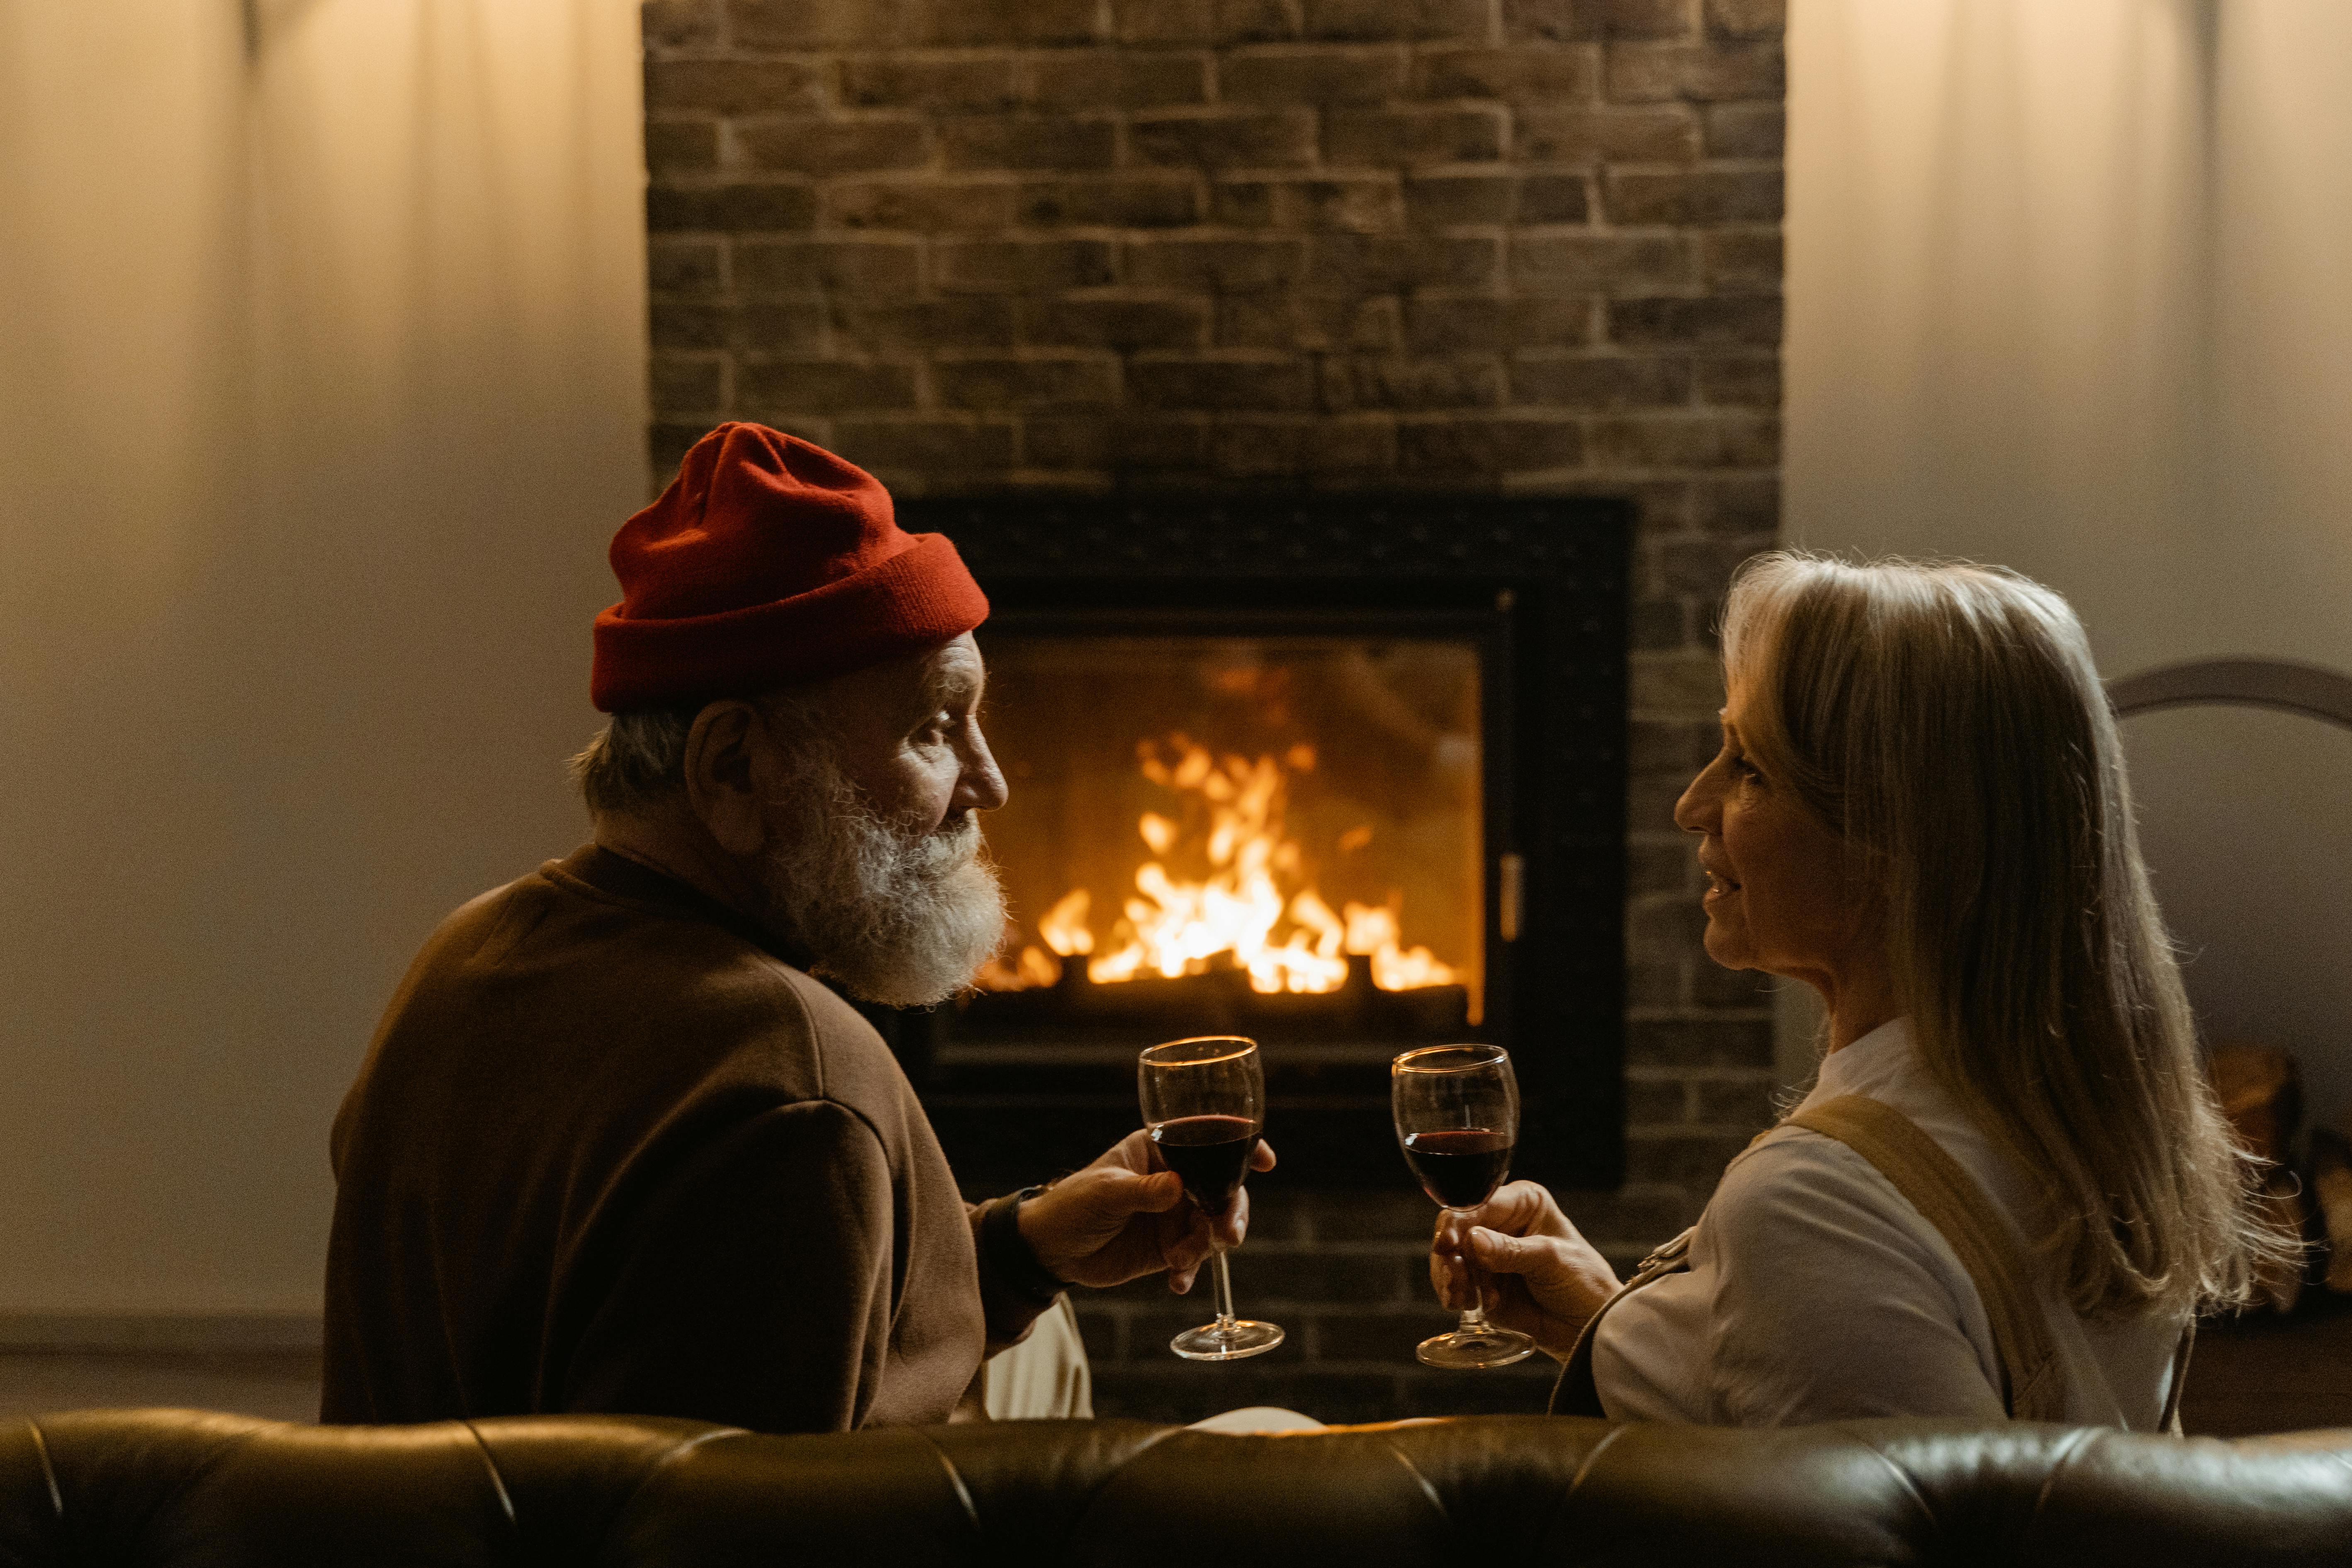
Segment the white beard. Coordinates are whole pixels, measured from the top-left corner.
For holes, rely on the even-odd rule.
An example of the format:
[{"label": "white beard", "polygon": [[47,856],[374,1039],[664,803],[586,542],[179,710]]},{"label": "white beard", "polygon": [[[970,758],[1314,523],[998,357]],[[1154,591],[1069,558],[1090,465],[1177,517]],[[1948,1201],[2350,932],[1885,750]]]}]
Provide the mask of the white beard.
[{"label": "white beard", "polygon": [[811,970],[861,1000],[899,1006],[934,1005],[967,986],[1001,942],[1007,912],[996,869],[982,856],[979,821],[967,812],[953,826],[932,832],[914,832],[880,817],[828,754],[811,757],[790,795],[766,803],[772,845],[761,865],[770,926],[810,954]]}]

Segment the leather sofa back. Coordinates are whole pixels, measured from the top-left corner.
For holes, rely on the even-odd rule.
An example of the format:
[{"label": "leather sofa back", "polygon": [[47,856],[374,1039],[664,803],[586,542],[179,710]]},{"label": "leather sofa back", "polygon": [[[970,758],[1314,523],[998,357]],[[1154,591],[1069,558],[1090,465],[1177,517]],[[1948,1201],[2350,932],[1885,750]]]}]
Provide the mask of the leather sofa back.
[{"label": "leather sofa back", "polygon": [[1486,1417],[1278,1436],[1228,1436],[1122,1421],[1015,1423],[772,1437],[677,1420],[604,1417],[514,1418],[406,1427],[311,1427],[185,1411],[89,1411],[0,1426],[0,1564],[7,1568],[470,1568],[474,1564],[575,1568],[1275,1568],[1615,1563],[1860,1564],[1996,1563],[2069,1568],[2352,1563],[2352,1430],[2247,1441],[2180,1440],[2053,1426],[1884,1422],[1757,1433],[1528,1417]]}]

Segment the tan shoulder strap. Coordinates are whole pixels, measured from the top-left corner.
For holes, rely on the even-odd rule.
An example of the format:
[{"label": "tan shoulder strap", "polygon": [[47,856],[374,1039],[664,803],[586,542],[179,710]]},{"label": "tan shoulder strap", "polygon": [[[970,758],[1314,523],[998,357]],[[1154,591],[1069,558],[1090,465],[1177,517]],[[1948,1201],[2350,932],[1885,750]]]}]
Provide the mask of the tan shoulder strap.
[{"label": "tan shoulder strap", "polygon": [[2180,1410],[2186,1378],[2194,1344],[2196,1320],[2193,1314],[2187,1321],[2174,1354],[2170,1383],[2157,1430],[2175,1436],[2184,1436]]},{"label": "tan shoulder strap", "polygon": [[1942,1235],[1969,1275],[1986,1310],[2003,1375],[2005,1405],[2012,1419],[2054,1421],[2063,1418],[2063,1381],[2026,1258],[1980,1186],[1954,1158],[1901,1111],[1865,1097],[1848,1094],[1792,1116],[1788,1122],[1840,1141],[1873,1165]]},{"label": "tan shoulder strap", "polygon": [[1618,1291],[1607,1300],[1583,1327],[1556,1383],[1548,1406],[1548,1414],[1603,1417],[1607,1415],[1598,1394],[1592,1362],[1596,1331],[1604,1315],[1632,1293],[1668,1275],[1687,1270],[1689,1247],[1696,1230],[1693,1226],[1652,1251]]}]

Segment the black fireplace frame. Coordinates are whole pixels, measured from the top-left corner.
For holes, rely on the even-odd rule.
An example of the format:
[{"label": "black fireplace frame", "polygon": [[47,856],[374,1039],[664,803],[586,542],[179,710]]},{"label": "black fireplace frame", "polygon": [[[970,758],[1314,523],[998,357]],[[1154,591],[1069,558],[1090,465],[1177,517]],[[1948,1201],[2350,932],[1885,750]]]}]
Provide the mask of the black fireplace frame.
[{"label": "black fireplace frame", "polygon": [[[1234,499],[1014,494],[902,500],[902,526],[948,534],[992,599],[991,629],[1028,633],[1311,633],[1465,637],[1480,644],[1486,732],[1487,1019],[1468,1034],[1512,1047],[1524,1101],[1516,1173],[1559,1186],[1612,1187],[1622,1182],[1628,596],[1633,504],[1613,497],[1444,499],[1405,496]],[[945,1009],[910,1010],[878,1019],[913,1079],[960,1178],[976,1193],[1036,1181],[1090,1156],[1137,1122],[1131,1056],[1055,1065],[958,1047]],[[1269,1136],[1283,1156],[1273,1180],[1300,1187],[1410,1186],[1390,1130],[1384,1066],[1283,1062],[1269,1050]],[[1502,856],[1519,857],[1517,939],[1504,940]]]}]

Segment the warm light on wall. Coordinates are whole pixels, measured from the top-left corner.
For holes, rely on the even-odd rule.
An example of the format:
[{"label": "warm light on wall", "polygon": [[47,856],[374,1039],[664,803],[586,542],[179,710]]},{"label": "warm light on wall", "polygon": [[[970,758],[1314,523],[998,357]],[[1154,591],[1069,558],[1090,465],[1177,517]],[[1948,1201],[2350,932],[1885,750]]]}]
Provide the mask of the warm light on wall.
[{"label": "warm light on wall", "polygon": [[8,1006],[0,1016],[0,1189],[10,1194],[0,1313],[304,1311],[317,1298],[328,1196],[324,1130],[386,994],[423,932],[455,901],[570,847],[580,828],[556,762],[583,737],[586,620],[607,595],[601,531],[643,497],[643,241],[635,8],[604,0],[412,0],[407,5],[78,0],[9,5],[0,38],[0,464],[10,491],[0,515],[0,694],[11,742],[0,756]]}]

